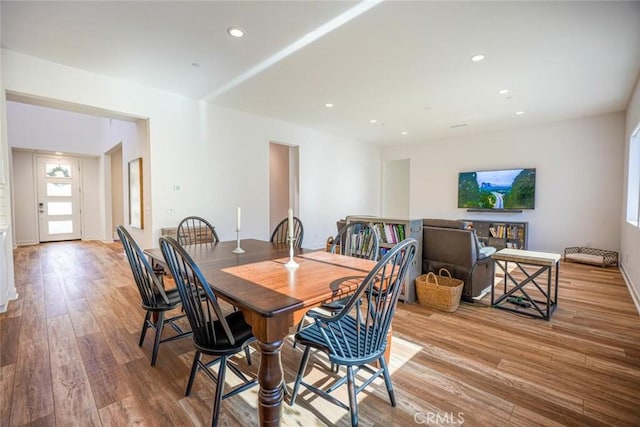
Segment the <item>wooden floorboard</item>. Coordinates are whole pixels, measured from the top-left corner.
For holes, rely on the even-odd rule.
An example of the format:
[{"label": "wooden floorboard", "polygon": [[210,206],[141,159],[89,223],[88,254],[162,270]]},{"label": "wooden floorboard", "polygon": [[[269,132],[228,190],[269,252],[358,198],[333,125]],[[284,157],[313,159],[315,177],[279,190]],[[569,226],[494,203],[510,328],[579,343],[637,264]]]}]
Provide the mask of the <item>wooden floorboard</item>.
[{"label": "wooden floorboard", "polygon": [[[445,313],[415,304],[399,304],[393,326],[393,344],[390,365],[398,406],[391,407],[383,380],[377,380],[359,396],[360,421],[363,426],[446,425],[491,426],[640,426],[640,320],[619,269],[561,262],[558,308],[549,322],[489,307],[489,296],[474,304],[462,303],[455,313]],[[183,395],[194,352],[189,338],[162,344],[156,367],[149,366],[153,335],[150,330],[142,347],[137,346],[144,313],[120,243],[65,242],[17,248],[14,253],[16,284],[20,299],[10,302],[7,312],[0,315],[0,426],[157,426],[210,425],[214,384],[199,373],[190,396]],[[283,405],[283,426],[349,426],[349,413],[302,390],[295,406]],[[257,387],[222,402],[220,426],[257,425]],[[291,390],[302,352],[287,339],[282,354],[285,379]],[[307,381],[320,385],[334,378],[323,355],[315,354],[309,363]],[[260,354],[254,350],[250,367],[242,354],[234,360],[251,375],[256,375]]]}]

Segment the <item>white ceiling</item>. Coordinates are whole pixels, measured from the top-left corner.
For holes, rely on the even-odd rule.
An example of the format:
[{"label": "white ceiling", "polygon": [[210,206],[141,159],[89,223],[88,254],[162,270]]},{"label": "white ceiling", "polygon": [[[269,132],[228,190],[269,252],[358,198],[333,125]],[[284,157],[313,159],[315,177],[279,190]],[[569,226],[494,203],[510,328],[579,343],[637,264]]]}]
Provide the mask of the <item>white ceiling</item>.
[{"label": "white ceiling", "polygon": [[[383,145],[420,142],[544,122],[625,110],[640,69],[640,2],[480,2],[385,1],[368,3],[321,1],[167,1],[45,2],[1,1],[1,27],[2,47],[83,69],[253,113],[307,126],[361,141]],[[232,25],[242,26],[248,35],[241,39],[231,39],[225,30]],[[481,52],[486,60],[474,64],[469,58]],[[349,20],[344,15],[368,8]],[[496,93],[504,88],[511,90],[507,96]],[[336,26],[322,37],[317,34]]]}]

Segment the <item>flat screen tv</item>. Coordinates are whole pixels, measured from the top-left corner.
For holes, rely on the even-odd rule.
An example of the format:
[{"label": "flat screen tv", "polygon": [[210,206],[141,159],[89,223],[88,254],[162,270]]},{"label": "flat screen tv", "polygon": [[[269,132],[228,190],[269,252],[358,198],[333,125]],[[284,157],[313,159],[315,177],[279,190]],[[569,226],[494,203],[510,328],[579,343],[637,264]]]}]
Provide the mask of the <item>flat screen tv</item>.
[{"label": "flat screen tv", "polygon": [[536,169],[510,169],[503,170],[463,172],[459,173],[458,192],[458,208],[497,210],[511,210],[534,209],[535,195],[535,183]]}]

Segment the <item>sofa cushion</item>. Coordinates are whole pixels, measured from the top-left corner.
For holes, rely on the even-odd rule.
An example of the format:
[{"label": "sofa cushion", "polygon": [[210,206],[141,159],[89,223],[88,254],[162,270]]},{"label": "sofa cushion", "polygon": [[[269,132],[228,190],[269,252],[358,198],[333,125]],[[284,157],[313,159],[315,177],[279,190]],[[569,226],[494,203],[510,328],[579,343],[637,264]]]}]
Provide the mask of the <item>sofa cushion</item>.
[{"label": "sofa cushion", "polygon": [[492,247],[481,247],[479,250],[479,259],[484,259],[490,257],[496,252],[496,248]]}]

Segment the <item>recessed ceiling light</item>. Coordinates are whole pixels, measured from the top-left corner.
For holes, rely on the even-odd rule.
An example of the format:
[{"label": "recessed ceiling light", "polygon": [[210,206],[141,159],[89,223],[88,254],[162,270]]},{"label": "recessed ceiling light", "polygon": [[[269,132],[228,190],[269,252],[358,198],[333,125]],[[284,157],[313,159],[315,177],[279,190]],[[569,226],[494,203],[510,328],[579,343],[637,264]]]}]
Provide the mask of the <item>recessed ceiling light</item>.
[{"label": "recessed ceiling light", "polygon": [[335,105],[331,103],[327,103],[326,102],[325,107],[330,108],[334,106]]},{"label": "recessed ceiling light", "polygon": [[56,155],[62,155],[65,153],[61,152],[55,152]]},{"label": "recessed ceiling light", "polygon": [[518,111],[514,114],[518,115],[522,115],[526,113],[523,111]]},{"label": "recessed ceiling light", "polygon": [[478,54],[473,56],[472,55],[471,59],[473,62],[477,62],[482,61],[485,57],[485,56],[481,54]]},{"label": "recessed ceiling light", "polygon": [[200,67],[200,64],[196,62],[193,62],[191,65],[196,68]]},{"label": "recessed ceiling light", "polygon": [[409,133],[406,131],[402,131],[401,133],[402,135],[406,135]]},{"label": "recessed ceiling light", "polygon": [[240,38],[244,36],[245,35],[245,31],[242,28],[238,27],[230,27],[227,29],[227,33],[231,36],[236,38]]},{"label": "recessed ceiling light", "polygon": [[500,89],[502,90],[498,90],[498,94],[504,95],[509,93],[509,90],[507,89]]},{"label": "recessed ceiling light", "polygon": [[377,122],[377,120],[373,119],[371,119],[370,122],[371,123],[373,124]]}]

